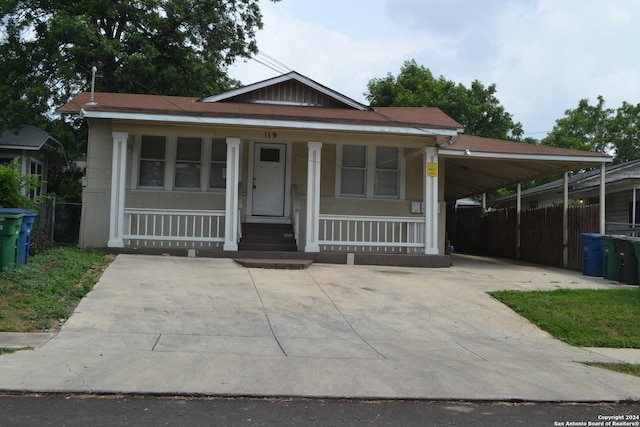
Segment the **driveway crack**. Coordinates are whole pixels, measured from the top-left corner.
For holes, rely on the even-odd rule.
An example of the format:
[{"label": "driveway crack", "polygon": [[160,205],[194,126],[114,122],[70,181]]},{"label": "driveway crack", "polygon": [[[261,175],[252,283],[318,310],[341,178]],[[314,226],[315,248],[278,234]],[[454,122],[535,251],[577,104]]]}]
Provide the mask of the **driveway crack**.
[{"label": "driveway crack", "polygon": [[306,273],[331,303],[355,335],[370,348],[382,358],[386,360],[387,358],[384,354],[380,353],[377,349],[361,336],[335,302],[328,294],[325,290],[315,278],[307,270]]},{"label": "driveway crack", "polygon": [[269,327],[271,333],[274,339],[284,356],[288,357],[287,353],[282,346],[275,332],[269,317],[265,306],[263,300],[262,296],[256,284],[253,276],[250,269],[247,269],[252,282],[254,288],[257,294],[260,301],[261,306]]}]

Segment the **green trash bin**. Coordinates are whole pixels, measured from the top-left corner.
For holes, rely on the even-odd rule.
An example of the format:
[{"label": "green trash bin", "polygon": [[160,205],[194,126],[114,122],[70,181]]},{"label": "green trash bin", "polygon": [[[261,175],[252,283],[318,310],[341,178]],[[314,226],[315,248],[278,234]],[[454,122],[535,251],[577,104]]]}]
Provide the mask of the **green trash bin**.
[{"label": "green trash bin", "polygon": [[22,223],[23,213],[0,213],[0,218],[4,219],[0,223],[0,272],[12,268],[16,267],[18,244],[18,239]]},{"label": "green trash bin", "polygon": [[603,262],[603,278],[608,280],[619,281],[620,276],[619,273],[619,259],[614,241],[617,236],[607,235],[602,235],[601,238]]}]

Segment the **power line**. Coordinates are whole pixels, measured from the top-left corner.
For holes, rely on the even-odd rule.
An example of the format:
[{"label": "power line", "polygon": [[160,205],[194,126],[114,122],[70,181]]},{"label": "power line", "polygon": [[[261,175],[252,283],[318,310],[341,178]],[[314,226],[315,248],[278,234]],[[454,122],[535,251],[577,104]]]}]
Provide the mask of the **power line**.
[{"label": "power line", "polygon": [[252,57],[251,59],[268,68],[280,74],[285,74],[290,72],[294,70],[282,62],[276,59],[271,56],[260,50],[259,50],[257,54]]}]

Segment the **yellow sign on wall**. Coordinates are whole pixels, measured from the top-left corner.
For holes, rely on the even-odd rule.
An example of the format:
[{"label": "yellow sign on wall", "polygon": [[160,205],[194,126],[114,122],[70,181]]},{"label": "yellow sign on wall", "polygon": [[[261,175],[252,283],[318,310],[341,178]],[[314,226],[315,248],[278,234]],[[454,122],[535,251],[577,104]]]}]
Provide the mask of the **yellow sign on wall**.
[{"label": "yellow sign on wall", "polygon": [[437,177],[438,173],[438,164],[434,162],[428,162],[427,165],[427,177]]}]

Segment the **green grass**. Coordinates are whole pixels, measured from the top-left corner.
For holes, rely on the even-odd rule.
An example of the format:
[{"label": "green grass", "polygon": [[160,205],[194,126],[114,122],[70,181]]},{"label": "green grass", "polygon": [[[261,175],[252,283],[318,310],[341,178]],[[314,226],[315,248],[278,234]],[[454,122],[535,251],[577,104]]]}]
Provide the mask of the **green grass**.
[{"label": "green grass", "polygon": [[31,347],[13,348],[0,347],[0,355],[6,354],[13,353],[17,351],[24,350],[28,350],[32,349]]},{"label": "green grass", "polygon": [[602,290],[570,289],[560,289],[552,291],[535,291],[531,292],[511,291],[490,292],[492,296],[555,337],[575,346],[588,347],[640,348],[640,287]]},{"label": "green grass", "polygon": [[587,362],[584,364],[591,366],[599,367],[615,371],[621,373],[638,376],[640,377],[640,365],[637,365],[625,363],[609,363],[591,362]]},{"label": "green grass", "polygon": [[58,247],[29,258],[27,265],[0,273],[0,332],[33,332],[57,329],[62,322],[67,319],[80,300],[90,291],[111,258],[95,251],[87,251],[70,247]]}]

